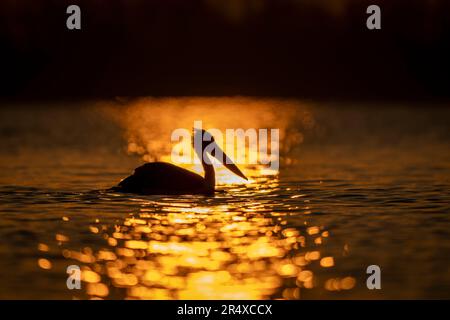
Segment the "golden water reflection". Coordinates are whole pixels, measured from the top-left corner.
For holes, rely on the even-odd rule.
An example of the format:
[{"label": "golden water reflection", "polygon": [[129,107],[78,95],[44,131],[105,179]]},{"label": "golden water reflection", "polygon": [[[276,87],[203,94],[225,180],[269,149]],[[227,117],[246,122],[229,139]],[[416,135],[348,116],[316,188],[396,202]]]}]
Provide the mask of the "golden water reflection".
[{"label": "golden water reflection", "polygon": [[[295,206],[284,200],[271,199],[270,195],[280,187],[277,179],[257,178],[255,183],[247,186],[223,186],[215,198],[187,196],[175,198],[159,197],[141,201],[140,208],[113,225],[104,223],[98,218],[89,228],[89,232],[103,239],[105,245],[99,249],[88,247],[78,250],[71,248],[70,239],[62,234],[56,234],[56,239],[61,247],[63,256],[81,266],[83,286],[86,296],[92,298],[167,299],[265,299],[269,298],[300,299],[303,291],[323,285],[326,290],[350,290],[355,284],[355,280],[351,277],[329,279],[326,283],[318,283],[313,270],[319,268],[330,268],[334,266],[334,257],[322,255],[321,247],[331,236],[323,226],[305,224],[301,227],[290,227],[286,219],[291,213],[310,215],[308,200],[302,200],[305,205],[299,208],[299,197],[293,195]],[[44,269],[52,263],[43,257],[38,264]],[[45,253],[46,245],[40,244],[41,251]],[[71,222],[66,216],[66,224]]]}]

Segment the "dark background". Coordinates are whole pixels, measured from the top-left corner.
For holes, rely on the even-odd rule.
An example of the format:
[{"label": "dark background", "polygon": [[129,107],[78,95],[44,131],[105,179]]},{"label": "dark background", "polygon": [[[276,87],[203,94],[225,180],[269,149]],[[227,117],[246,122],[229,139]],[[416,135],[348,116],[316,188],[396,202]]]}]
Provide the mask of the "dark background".
[{"label": "dark background", "polygon": [[[450,96],[449,66],[450,48],[450,0],[223,0],[69,0],[1,0],[0,5],[0,29],[1,79],[0,96],[2,100],[38,100],[104,98],[120,96],[245,95],[262,96],[280,96],[319,99],[334,99],[447,100]],[[371,4],[378,4],[382,11],[382,30],[371,31],[366,28],[366,7]],[[78,4],[81,8],[82,31],[68,30],[66,26],[66,7],[71,4]]]}]

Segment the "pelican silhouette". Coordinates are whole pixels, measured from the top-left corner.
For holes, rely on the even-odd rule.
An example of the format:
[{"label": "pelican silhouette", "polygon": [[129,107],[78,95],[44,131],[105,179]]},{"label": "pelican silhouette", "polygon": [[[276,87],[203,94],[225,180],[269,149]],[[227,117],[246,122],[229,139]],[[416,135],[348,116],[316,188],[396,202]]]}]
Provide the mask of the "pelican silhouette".
[{"label": "pelican silhouette", "polygon": [[[194,129],[193,142],[195,152],[201,160],[205,175],[204,177],[185,169],[169,163],[161,162],[157,162],[147,163],[135,169],[133,174],[123,180],[116,186],[109,190],[127,193],[162,195],[201,194],[210,195],[214,193],[215,189],[215,170],[207,154],[208,152],[215,157],[228,169],[235,174],[247,180],[245,176],[240,170],[219,147],[210,133],[202,129]],[[194,141],[198,141],[201,145],[196,145]],[[204,150],[209,146],[208,150]]]}]

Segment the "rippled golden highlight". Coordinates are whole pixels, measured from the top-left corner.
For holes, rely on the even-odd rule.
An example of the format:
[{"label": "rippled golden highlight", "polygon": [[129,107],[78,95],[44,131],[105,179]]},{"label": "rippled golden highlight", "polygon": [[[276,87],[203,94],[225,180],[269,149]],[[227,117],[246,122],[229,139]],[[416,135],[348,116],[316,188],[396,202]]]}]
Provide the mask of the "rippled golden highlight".
[{"label": "rippled golden highlight", "polygon": [[[299,214],[298,197],[290,190],[291,196],[296,202],[295,207],[287,200],[282,203],[268,201],[267,196],[283,187],[276,178],[253,177],[254,182],[246,186],[232,185],[222,186],[215,198],[203,198],[188,196],[173,198],[159,197],[135,199],[140,209],[127,215],[124,219],[113,224],[104,223],[96,218],[88,228],[91,235],[104,239],[104,247],[94,249],[86,247],[81,250],[70,247],[70,239],[60,233],[55,236],[55,240],[68,264],[79,264],[82,270],[83,294],[77,298],[105,299],[112,298],[145,299],[301,299],[303,290],[322,288],[328,291],[351,290],[355,284],[355,279],[344,274],[341,278],[322,279],[315,276],[318,269],[331,269],[335,264],[334,257],[322,254],[321,247],[330,237],[329,231],[318,225],[310,225],[306,219],[302,227],[289,226],[288,219],[291,214]],[[43,257],[37,262],[42,269],[49,269],[52,265],[48,257]],[[48,245],[40,244],[39,249],[44,256],[47,252]],[[302,211],[310,211],[310,205],[306,201]]]},{"label": "rippled golden highlight", "polygon": [[[330,240],[330,234],[323,226],[308,222],[308,217],[313,215],[308,196],[296,188],[283,186],[278,179],[278,171],[272,171],[265,165],[239,165],[250,181],[245,181],[231,173],[220,164],[216,164],[216,180],[219,184],[215,197],[190,196],[168,197],[139,197],[127,199],[136,204],[132,211],[125,213],[123,220],[107,223],[95,217],[85,231],[105,242],[101,248],[87,246],[81,249],[71,247],[71,239],[62,231],[55,234],[56,247],[60,247],[62,256],[71,264],[81,265],[83,293],[76,298],[106,299],[111,298],[147,299],[301,299],[303,290],[318,288],[348,290],[355,285],[347,274],[330,284],[331,279],[318,276],[316,271],[334,269],[335,259],[320,248]],[[282,162],[287,164],[295,161],[289,154],[303,142],[302,130],[313,128],[314,119],[303,105],[293,101],[234,98],[179,98],[175,99],[144,99],[126,103],[120,106],[101,106],[109,116],[113,116],[125,129],[129,152],[141,155],[145,161],[171,161],[171,132],[178,128],[191,128],[195,120],[201,120],[205,129],[220,129],[276,128],[280,130]],[[290,215],[302,216],[303,225],[290,225]],[[202,174],[201,164],[187,164],[181,166]],[[43,269],[52,267],[49,258],[43,257],[38,264]],[[61,218],[64,224],[75,223],[68,212]],[[38,250],[45,255],[49,246],[40,245]],[[104,194],[111,199],[120,195]],[[191,146],[191,141],[180,141]],[[283,199],[277,198],[281,191]]]},{"label": "rippled golden highlight", "polygon": [[47,259],[42,258],[38,259],[38,264],[40,268],[47,270],[52,268],[52,263]]}]

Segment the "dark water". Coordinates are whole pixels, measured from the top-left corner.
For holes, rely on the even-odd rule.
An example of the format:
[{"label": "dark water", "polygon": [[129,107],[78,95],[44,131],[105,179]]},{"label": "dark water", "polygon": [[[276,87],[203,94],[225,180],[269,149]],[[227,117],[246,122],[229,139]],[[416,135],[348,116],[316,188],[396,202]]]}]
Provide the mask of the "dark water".
[{"label": "dark water", "polygon": [[[91,107],[5,107],[1,109],[0,132],[2,138],[0,168],[0,298],[143,298],[147,299],[208,298],[252,299],[271,298],[299,299],[394,298],[450,298],[450,189],[449,112],[447,108],[426,106],[340,106],[310,105],[309,109],[314,119],[315,125],[303,133],[303,141],[290,156],[299,160],[291,165],[281,165],[279,176],[263,177],[255,174],[248,185],[221,184],[215,197],[191,196],[133,196],[102,191],[124,177],[141,162],[139,158],[127,155],[122,130]],[[82,270],[82,290],[67,290],[66,267],[77,264]],[[381,290],[368,290],[366,269],[370,264],[381,267]]]}]

